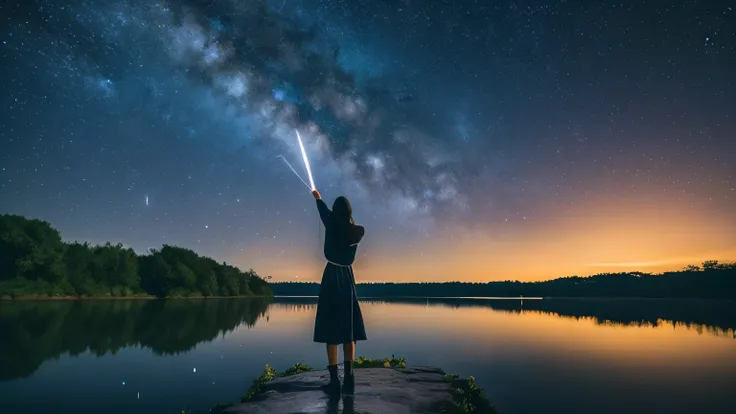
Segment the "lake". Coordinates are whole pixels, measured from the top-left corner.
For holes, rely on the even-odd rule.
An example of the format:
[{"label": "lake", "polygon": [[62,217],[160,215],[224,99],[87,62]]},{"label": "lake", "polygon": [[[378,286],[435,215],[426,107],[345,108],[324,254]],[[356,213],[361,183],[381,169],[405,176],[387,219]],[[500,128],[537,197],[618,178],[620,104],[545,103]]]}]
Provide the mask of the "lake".
[{"label": "lake", "polygon": [[[357,354],[373,357],[402,356],[409,365],[433,365],[463,376],[472,375],[503,414],[547,412],[582,413],[736,413],[736,303],[727,301],[627,300],[581,300],[399,299],[361,301],[369,340],[358,344]],[[311,342],[316,298],[278,298],[272,303],[255,299],[67,301],[0,302],[0,410],[3,414],[52,412],[85,413],[207,413],[216,402],[236,402],[267,363],[280,371],[299,361],[321,369],[325,364],[324,346]]]}]

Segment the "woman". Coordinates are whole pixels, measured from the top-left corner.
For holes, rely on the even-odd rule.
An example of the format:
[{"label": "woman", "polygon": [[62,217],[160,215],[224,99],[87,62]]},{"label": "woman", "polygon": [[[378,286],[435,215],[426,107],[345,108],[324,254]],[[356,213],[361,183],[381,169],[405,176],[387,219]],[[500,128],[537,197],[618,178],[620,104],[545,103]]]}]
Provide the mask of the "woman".
[{"label": "woman", "polygon": [[336,199],[331,212],[317,191],[312,192],[316,200],[320,217],[326,229],[324,248],[324,255],[328,262],[323,273],[320,289],[314,332],[314,341],[327,344],[328,366],[330,381],[325,387],[328,393],[340,395],[341,389],[337,371],[338,357],[338,345],[342,344],[344,356],[344,389],[348,394],[354,390],[355,382],[353,371],[353,363],[355,356],[355,341],[367,340],[363,320],[355,289],[355,284],[352,266],[355,259],[358,244],[364,236],[364,227],[354,224],[351,206],[347,198],[341,196]]}]

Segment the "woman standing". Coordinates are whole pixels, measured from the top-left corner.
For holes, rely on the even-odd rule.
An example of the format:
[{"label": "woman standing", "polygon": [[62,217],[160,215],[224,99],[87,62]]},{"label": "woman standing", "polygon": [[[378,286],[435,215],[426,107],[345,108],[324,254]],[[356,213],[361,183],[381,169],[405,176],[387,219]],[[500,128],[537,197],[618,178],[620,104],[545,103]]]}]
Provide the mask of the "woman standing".
[{"label": "woman standing", "polygon": [[344,356],[344,391],[352,394],[355,384],[353,365],[355,354],[355,341],[366,340],[365,328],[355,289],[355,283],[352,265],[355,259],[358,244],[364,236],[364,227],[355,224],[352,217],[352,209],[348,199],[342,196],[336,199],[331,211],[322,199],[318,190],[312,192],[316,200],[320,217],[326,229],[324,248],[324,255],[328,262],[324,270],[320,288],[314,331],[314,341],[327,344],[328,366],[331,381],[324,387],[330,394],[339,395],[341,390],[337,369],[338,359],[338,345],[342,344]]}]

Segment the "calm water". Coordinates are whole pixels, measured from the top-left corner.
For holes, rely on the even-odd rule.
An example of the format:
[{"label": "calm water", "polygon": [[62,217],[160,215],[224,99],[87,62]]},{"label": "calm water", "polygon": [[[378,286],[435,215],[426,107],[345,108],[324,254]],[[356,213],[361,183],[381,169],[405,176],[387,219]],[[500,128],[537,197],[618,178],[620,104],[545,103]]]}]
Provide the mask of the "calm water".
[{"label": "calm water", "polygon": [[[359,345],[357,354],[371,356],[404,356],[410,365],[435,365],[464,376],[473,375],[502,413],[562,412],[567,413],[736,413],[736,303],[654,300],[494,300],[364,301],[362,305],[370,340]],[[267,362],[280,371],[298,361],[317,367],[324,366],[324,348],[310,341],[315,310],[314,299],[280,299],[271,304],[256,300],[94,301],[84,302],[0,302],[0,413],[180,413],[182,409],[204,414],[217,402],[236,402]]]}]

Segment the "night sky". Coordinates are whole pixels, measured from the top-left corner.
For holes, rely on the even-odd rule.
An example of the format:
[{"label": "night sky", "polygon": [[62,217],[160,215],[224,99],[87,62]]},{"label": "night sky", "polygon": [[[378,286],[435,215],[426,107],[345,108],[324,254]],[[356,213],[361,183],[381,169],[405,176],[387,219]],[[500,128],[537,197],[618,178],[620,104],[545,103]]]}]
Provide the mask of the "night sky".
[{"label": "night sky", "polygon": [[179,245],[279,280],[320,280],[322,265],[320,225],[313,197],[280,156],[306,178],[294,130],[303,136],[317,185],[329,205],[338,194],[352,199],[355,220],[368,229],[356,265],[358,281],[547,279],[559,276],[625,270],[660,271],[707,259],[736,260],[736,5],[727,1],[605,1],[275,0],[271,1],[25,0],[0,4],[1,111],[0,116],[0,211],[48,220],[68,241],[120,242],[140,252],[166,244]]}]

